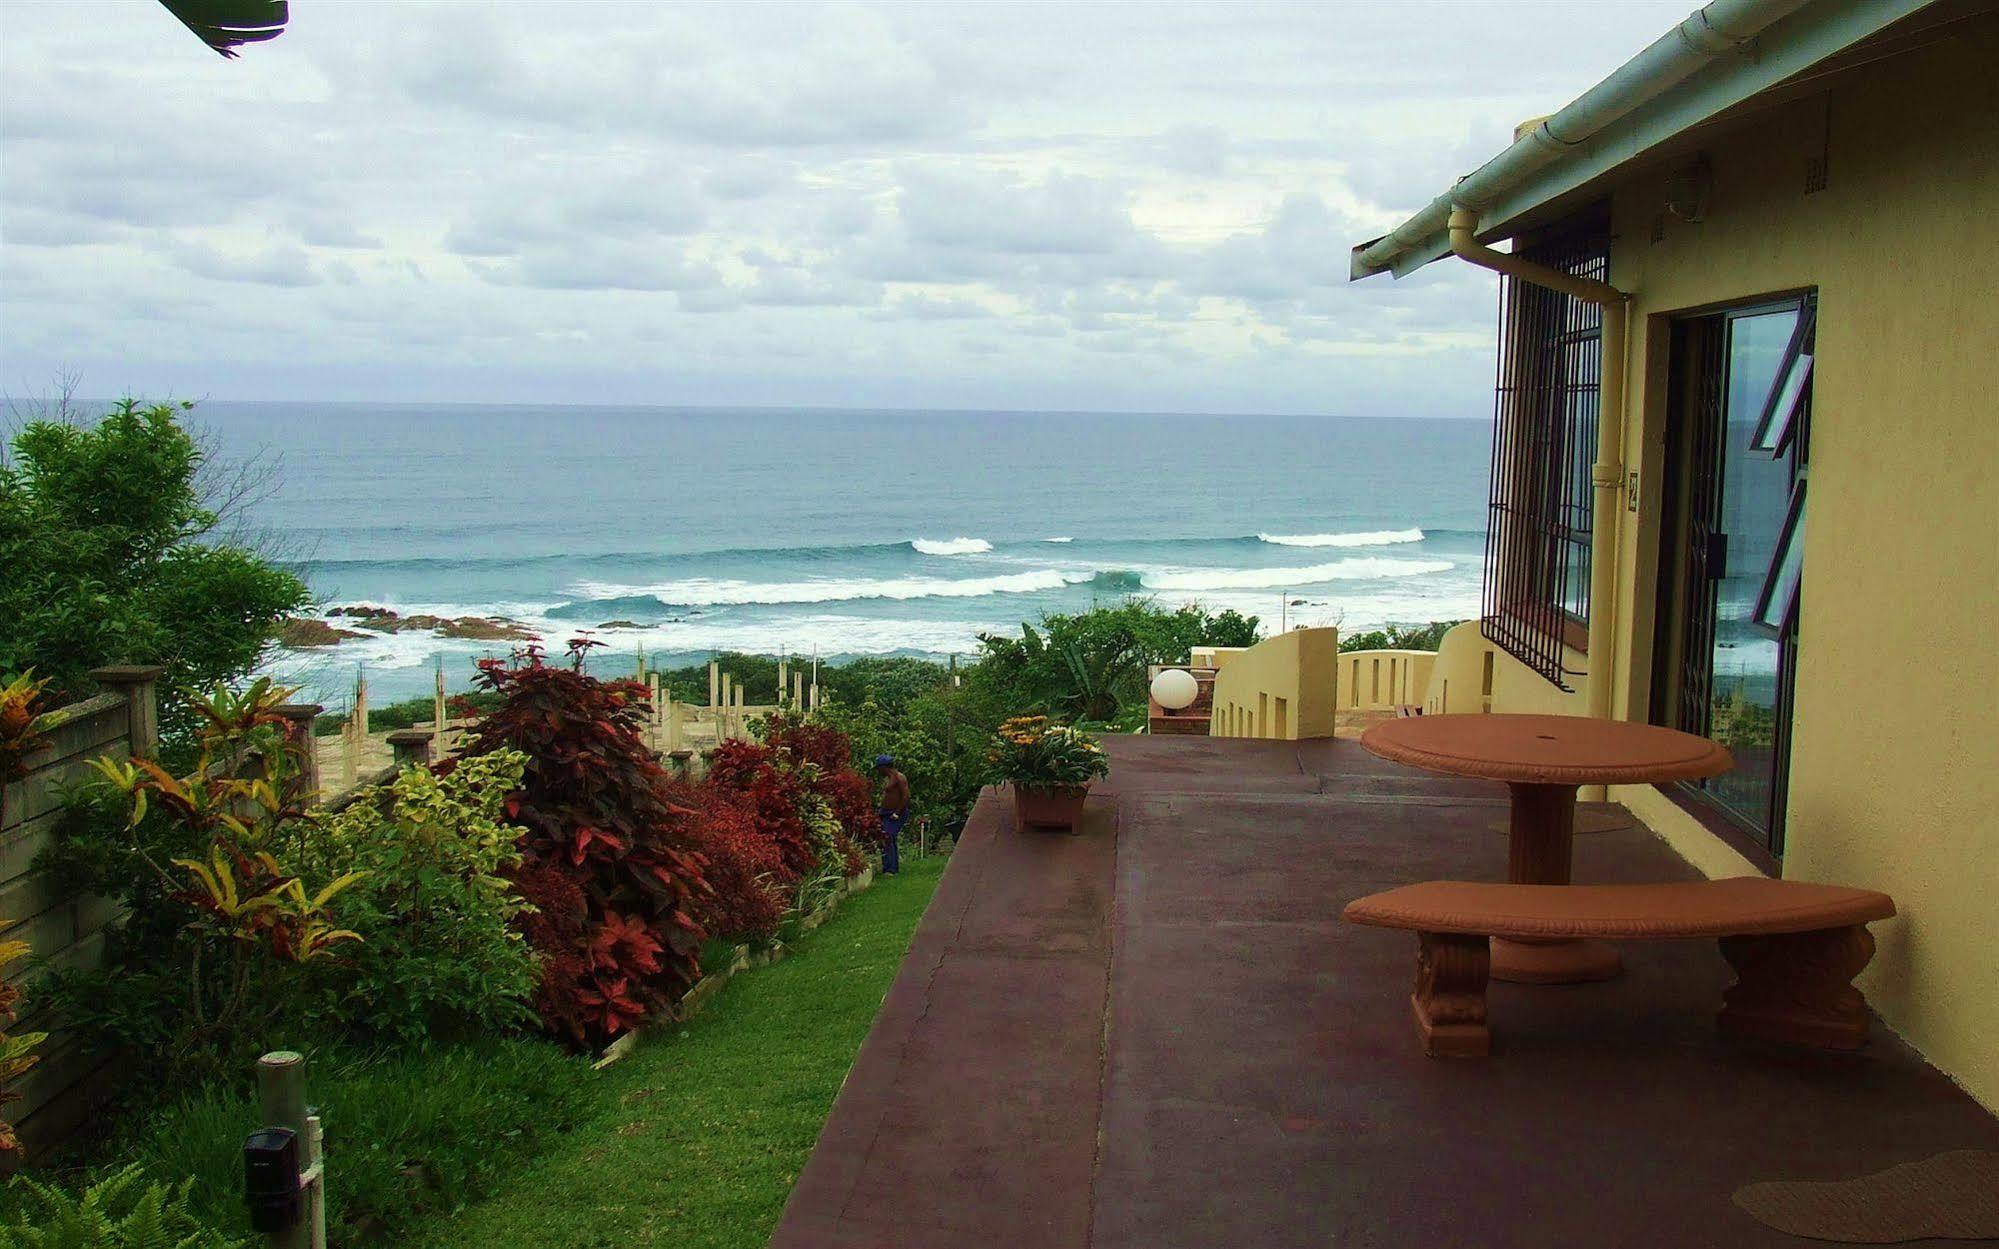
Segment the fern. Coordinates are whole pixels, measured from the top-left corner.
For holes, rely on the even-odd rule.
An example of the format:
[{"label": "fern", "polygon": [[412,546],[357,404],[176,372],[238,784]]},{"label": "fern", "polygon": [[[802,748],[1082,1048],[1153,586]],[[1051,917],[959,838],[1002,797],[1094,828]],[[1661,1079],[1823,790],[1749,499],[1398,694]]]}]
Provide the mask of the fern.
[{"label": "fern", "polygon": [[142,1168],[134,1164],[88,1185],[80,1196],[21,1175],[10,1185],[18,1206],[0,1227],[0,1249],[247,1249],[243,1243],[202,1224],[188,1209],[189,1180],[175,1187],[150,1179]]}]

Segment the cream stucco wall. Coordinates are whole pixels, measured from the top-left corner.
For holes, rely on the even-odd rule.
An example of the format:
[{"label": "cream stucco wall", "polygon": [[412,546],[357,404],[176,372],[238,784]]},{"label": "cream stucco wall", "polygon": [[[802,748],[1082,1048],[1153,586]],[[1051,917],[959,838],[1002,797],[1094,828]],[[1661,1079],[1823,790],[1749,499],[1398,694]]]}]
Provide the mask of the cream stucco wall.
[{"label": "cream stucco wall", "polygon": [[[1989,1106],[1999,1107],[1999,928],[1991,903],[1999,888],[1999,518],[1999,73],[1999,16],[1961,22],[1951,38],[1826,79],[1816,92],[1758,115],[1704,145],[1713,187],[1701,222],[1668,221],[1654,240],[1668,175],[1684,160],[1636,175],[1614,189],[1611,281],[1633,295],[1626,467],[1639,473],[1635,511],[1619,510],[1618,614],[1605,672],[1617,717],[1649,718],[1666,393],[1666,344],[1673,315],[1810,288],[1818,291],[1819,315],[1796,708],[1784,875],[1880,888],[1895,896],[1901,916],[1874,926],[1880,951],[1861,984],[1887,1021]],[[1710,874],[1739,874],[1750,865],[1650,787],[1614,792]],[[1582,710],[1501,653],[1493,675],[1493,710]],[[1451,634],[1430,685],[1433,699],[1450,679],[1452,712],[1482,683],[1483,639]],[[1823,155],[1827,186],[1807,193],[1807,164]]]},{"label": "cream stucco wall", "polygon": [[1369,649],[1343,652],[1339,659],[1339,706],[1346,710],[1390,711],[1423,701],[1436,659],[1435,652],[1401,649]]},{"label": "cream stucco wall", "polygon": [[1217,672],[1211,717],[1211,736],[1272,738],[1290,740],[1333,736],[1337,701],[1337,630],[1331,627],[1298,629],[1272,637],[1236,654]]}]

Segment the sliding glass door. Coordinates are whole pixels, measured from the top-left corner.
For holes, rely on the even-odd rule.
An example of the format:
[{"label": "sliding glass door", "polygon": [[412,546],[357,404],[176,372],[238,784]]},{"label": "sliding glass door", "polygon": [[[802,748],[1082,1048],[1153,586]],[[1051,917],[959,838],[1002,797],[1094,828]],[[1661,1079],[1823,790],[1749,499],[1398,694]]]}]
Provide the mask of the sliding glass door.
[{"label": "sliding glass door", "polygon": [[1676,326],[1662,593],[1663,617],[1655,719],[1712,737],[1731,749],[1735,770],[1688,788],[1773,855],[1781,854],[1793,673],[1795,668],[1815,319],[1812,299],[1804,297],[1689,319]]}]

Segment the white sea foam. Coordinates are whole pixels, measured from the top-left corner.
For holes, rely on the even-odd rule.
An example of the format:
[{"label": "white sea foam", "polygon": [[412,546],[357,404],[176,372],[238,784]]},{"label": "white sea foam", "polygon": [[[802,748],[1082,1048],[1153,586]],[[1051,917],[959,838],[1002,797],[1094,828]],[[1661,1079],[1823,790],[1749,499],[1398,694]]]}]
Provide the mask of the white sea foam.
[{"label": "white sea foam", "polygon": [[1297,547],[1356,547],[1398,544],[1424,541],[1425,534],[1420,528],[1411,529],[1319,534],[1287,535],[1260,533],[1256,536],[1264,543]]},{"label": "white sea foam", "polygon": [[983,539],[968,537],[958,537],[950,539],[933,539],[917,538],[911,540],[910,545],[920,554],[943,556],[977,554],[992,551],[991,543]]},{"label": "white sea foam", "polygon": [[1044,539],[1044,541],[1049,543],[1064,544],[1070,543],[1074,541],[1073,537],[1065,536],[1057,536]]},{"label": "white sea foam", "polygon": [[1164,591],[1193,591],[1301,587],[1336,581],[1413,577],[1449,571],[1455,566],[1450,562],[1380,558],[1353,558],[1330,563],[1307,566],[1240,570],[1140,570],[1144,587]]},{"label": "white sea foam", "polygon": [[823,603],[865,599],[972,598],[998,594],[1052,590],[1089,579],[1088,573],[1068,573],[1050,569],[981,578],[910,577],[875,579],[824,579],[789,582],[748,582],[737,580],[690,579],[683,581],[637,585],[583,581],[571,588],[577,598],[604,599],[653,596],[663,605],[690,606]]}]

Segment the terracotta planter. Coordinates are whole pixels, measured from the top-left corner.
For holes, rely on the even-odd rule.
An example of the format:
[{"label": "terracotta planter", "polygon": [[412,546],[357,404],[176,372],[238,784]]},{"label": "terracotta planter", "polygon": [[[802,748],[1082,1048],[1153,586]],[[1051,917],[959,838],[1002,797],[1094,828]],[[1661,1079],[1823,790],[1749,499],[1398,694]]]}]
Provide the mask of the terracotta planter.
[{"label": "terracotta planter", "polygon": [[1039,830],[1074,831],[1082,817],[1089,786],[1031,787],[1014,783],[1013,787],[1017,824],[1020,831]]}]

